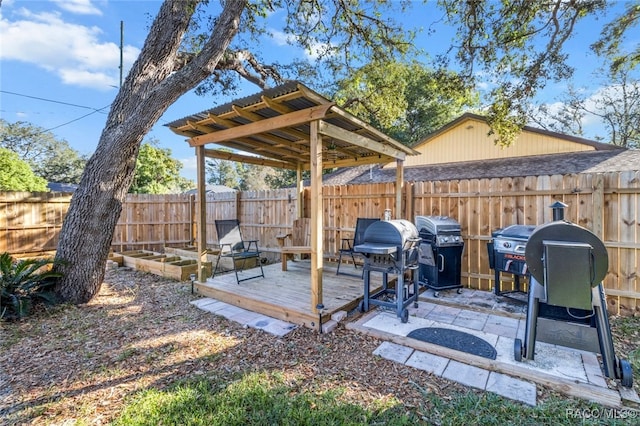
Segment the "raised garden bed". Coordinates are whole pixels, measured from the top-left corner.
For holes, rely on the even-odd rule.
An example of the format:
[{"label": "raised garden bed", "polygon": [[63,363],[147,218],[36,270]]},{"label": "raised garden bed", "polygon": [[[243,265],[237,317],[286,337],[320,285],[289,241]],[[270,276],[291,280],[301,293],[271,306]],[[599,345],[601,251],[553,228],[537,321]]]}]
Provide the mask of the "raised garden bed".
[{"label": "raised garden bed", "polygon": [[[164,249],[166,254],[172,254],[197,260],[198,255],[196,247],[182,247],[178,248],[174,247],[165,247]],[[256,258],[250,258],[248,259],[236,259],[236,268],[242,268],[247,269],[259,266]],[[224,257],[220,259],[219,270],[228,271],[234,270],[233,269],[232,265],[233,259],[229,257]],[[218,249],[207,249],[207,262],[209,262],[214,266],[220,253]]]},{"label": "raised garden bed", "polygon": [[[114,254],[117,256],[122,256],[124,266],[134,268],[138,270],[181,281],[185,281],[189,280],[191,274],[197,274],[198,270],[198,264],[197,260],[190,258],[186,258],[173,254],[164,254],[142,250],[134,250]],[[204,262],[205,273],[210,276],[212,269],[212,262]]]}]

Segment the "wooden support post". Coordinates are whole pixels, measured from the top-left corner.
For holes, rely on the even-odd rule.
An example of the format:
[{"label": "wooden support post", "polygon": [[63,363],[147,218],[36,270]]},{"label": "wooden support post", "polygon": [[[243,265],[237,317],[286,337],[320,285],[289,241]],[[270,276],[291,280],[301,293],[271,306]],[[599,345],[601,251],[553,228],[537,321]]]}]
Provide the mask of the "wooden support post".
[{"label": "wooden support post", "polygon": [[[322,182],[322,139],[318,131],[320,123],[316,120],[310,122],[311,188],[311,195],[310,200],[311,214],[311,308],[314,313],[318,313],[318,306],[322,305],[323,301],[322,275],[323,271],[323,205]],[[318,323],[318,327],[322,326]]]},{"label": "wooden support post", "polygon": [[204,146],[198,146],[196,149],[197,171],[197,213],[197,240],[198,260],[198,274],[197,278],[199,282],[206,282],[207,278],[205,271],[204,264],[206,261],[207,249],[206,244],[207,240],[206,233],[206,191],[205,168],[205,163]]},{"label": "wooden support post", "polygon": [[404,161],[399,159],[396,160],[397,165],[396,170],[396,186],[395,190],[396,200],[396,210],[395,219],[401,219],[404,217],[409,220],[412,218],[405,217],[405,212],[402,211],[402,199],[404,183]]}]

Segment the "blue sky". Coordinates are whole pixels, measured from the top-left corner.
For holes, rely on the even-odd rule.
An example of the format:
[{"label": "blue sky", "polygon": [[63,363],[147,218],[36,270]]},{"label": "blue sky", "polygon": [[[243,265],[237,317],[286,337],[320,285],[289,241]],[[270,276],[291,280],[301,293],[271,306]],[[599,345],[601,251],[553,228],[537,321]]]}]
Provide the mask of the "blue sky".
[{"label": "blue sky", "polygon": [[[124,46],[123,50],[125,75],[142,47],[149,27],[162,2],[153,0],[126,1],[90,0],[54,0],[46,1],[2,0],[0,11],[0,116],[9,122],[24,121],[51,131],[56,137],[67,140],[71,146],[83,154],[90,154],[94,151],[105,123],[108,107],[116,95],[119,82],[120,44],[120,22],[124,24]],[[195,154],[183,138],[170,132],[163,124],[188,115],[208,109],[231,100],[227,98],[200,97],[190,93],[185,95],[169,108],[147,137],[159,138],[162,147],[171,149],[173,157],[183,162],[183,176],[195,180]],[[570,63],[578,69],[571,83],[577,86],[584,86],[594,93],[598,91],[592,73],[600,64],[587,48],[597,37],[603,21],[582,23],[576,30],[576,36],[569,42]],[[266,60],[306,54],[285,44],[274,26],[274,37],[265,38],[260,48]],[[411,14],[397,18],[411,28],[427,27],[440,18],[441,13],[435,13],[431,2],[426,6],[416,3]],[[447,47],[453,35],[452,29],[439,25],[435,35],[419,35],[416,43],[432,54],[439,53]],[[541,95],[546,102],[553,103],[569,82],[549,85]],[[258,87],[247,84],[239,98],[259,91]],[[596,122],[586,128],[589,132],[597,132],[599,127]],[[621,2],[616,5],[619,10],[624,6]],[[277,15],[271,18],[277,22]],[[593,137],[594,133],[585,136]]]}]

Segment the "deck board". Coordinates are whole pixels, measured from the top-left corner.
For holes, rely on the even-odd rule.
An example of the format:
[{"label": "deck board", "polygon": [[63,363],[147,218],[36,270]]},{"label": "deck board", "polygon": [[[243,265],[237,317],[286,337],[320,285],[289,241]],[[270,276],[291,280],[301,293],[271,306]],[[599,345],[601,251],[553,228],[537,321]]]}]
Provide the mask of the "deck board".
[{"label": "deck board", "polygon": [[[280,263],[264,266],[264,278],[257,278],[237,283],[233,272],[219,275],[205,283],[195,283],[195,288],[199,294],[217,299],[227,303],[283,320],[315,329],[319,328],[319,315],[311,305],[311,285],[310,262],[306,261],[288,262],[288,271],[282,271]],[[363,280],[359,277],[344,275],[336,275],[336,264],[325,262],[323,270],[323,298],[322,323],[328,321],[333,313],[342,310],[348,311],[356,307],[363,296]],[[372,291],[376,291],[381,287],[382,279],[381,274],[371,274]],[[255,269],[241,273],[241,277],[255,274]],[[352,265],[343,265],[341,269],[347,267]]]}]

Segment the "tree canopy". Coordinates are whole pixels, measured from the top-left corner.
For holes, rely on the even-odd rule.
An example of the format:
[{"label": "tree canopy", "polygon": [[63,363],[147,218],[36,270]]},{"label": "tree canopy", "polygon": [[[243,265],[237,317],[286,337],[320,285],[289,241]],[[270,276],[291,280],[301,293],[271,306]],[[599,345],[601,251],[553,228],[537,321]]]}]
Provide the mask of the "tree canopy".
[{"label": "tree canopy", "polygon": [[0,147],[6,148],[16,153],[23,160],[28,163],[35,174],[49,182],[53,182],[78,184],[87,160],[69,145],[67,141],[58,139],[50,132],[26,122],[20,122],[10,123],[0,118]]},{"label": "tree canopy", "polygon": [[46,180],[34,174],[28,163],[20,159],[17,153],[5,148],[0,148],[0,191],[17,191],[40,192],[48,191]]},{"label": "tree canopy", "polygon": [[160,148],[158,139],[151,139],[141,145],[139,154],[137,159],[135,173],[133,182],[129,189],[129,193],[150,194],[155,194],[178,193],[188,190],[194,187],[195,183],[181,176],[182,163],[171,157],[171,150]]},{"label": "tree canopy", "polygon": [[[448,21],[458,29],[458,45],[450,46],[463,70],[465,79],[471,82],[482,80],[493,87],[490,91],[489,122],[500,145],[510,145],[527,121],[527,104],[549,81],[561,81],[569,79],[574,71],[567,63],[566,43],[573,34],[577,23],[588,16],[601,16],[612,4],[604,0],[572,1],[556,0],[548,1],[500,2],[453,0],[440,0],[439,4],[445,8]],[[615,55],[625,35],[638,21],[638,5],[630,7],[604,28],[599,39],[593,46],[595,53]],[[442,56],[441,61],[446,65],[450,61]]]},{"label": "tree canopy", "polygon": [[428,134],[442,126],[461,114],[466,108],[477,107],[479,103],[478,95],[457,73],[444,71],[434,71],[417,62],[394,62],[370,63],[356,70],[348,77],[338,82],[336,92],[331,97],[346,109],[367,121],[404,144],[411,145],[421,140]]}]

